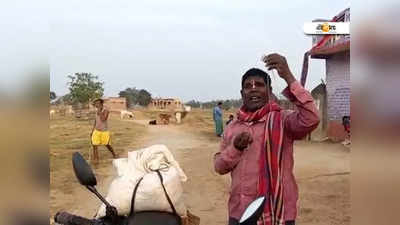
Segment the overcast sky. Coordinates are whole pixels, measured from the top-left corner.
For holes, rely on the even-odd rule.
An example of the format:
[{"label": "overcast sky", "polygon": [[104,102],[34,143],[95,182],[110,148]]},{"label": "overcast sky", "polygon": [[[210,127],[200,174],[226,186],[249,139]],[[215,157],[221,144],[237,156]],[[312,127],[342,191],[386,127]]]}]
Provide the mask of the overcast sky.
[{"label": "overcast sky", "polygon": [[[67,76],[76,72],[89,72],[99,76],[100,80],[105,82],[105,96],[117,96],[120,91],[130,87],[145,89],[152,93],[154,97],[177,97],[185,101],[194,99],[203,101],[217,99],[240,98],[240,78],[245,71],[252,67],[265,68],[260,61],[262,54],[276,52],[286,56],[292,71],[299,80],[304,52],[311,48],[311,37],[304,35],[302,28],[304,23],[317,18],[330,19],[342,10],[350,6],[349,1],[341,0],[334,1],[298,0],[273,1],[235,0],[198,0],[194,1],[180,0],[147,0],[142,2],[124,1],[71,1],[67,4],[59,4],[52,17],[50,26],[51,42],[49,51],[50,61],[50,89],[60,95],[68,93]],[[321,78],[325,78],[325,60],[311,60],[306,88],[311,89],[320,83]],[[276,73],[272,78],[274,93],[280,92],[285,86]]]}]

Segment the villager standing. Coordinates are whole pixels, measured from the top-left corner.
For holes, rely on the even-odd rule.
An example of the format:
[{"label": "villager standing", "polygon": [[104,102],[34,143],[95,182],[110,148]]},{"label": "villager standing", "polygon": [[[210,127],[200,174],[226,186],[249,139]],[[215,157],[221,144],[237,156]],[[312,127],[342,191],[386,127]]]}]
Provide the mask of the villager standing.
[{"label": "villager standing", "polygon": [[267,200],[261,217],[258,224],[267,225],[294,225],[297,214],[298,189],[293,172],[294,159],[293,152],[293,141],[301,139],[317,127],[319,123],[318,112],[311,95],[293,76],[284,57],[278,54],[271,54],[263,58],[268,70],[276,69],[280,77],[289,85],[282,93],[297,106],[297,111],[285,111],[272,99],[272,92],[271,79],[267,73],[259,69],[254,68],[247,71],[242,77],[241,90],[243,105],[238,112],[238,117],[226,127],[220,148],[220,152],[216,153],[214,158],[215,170],[220,174],[230,173],[232,179],[230,197],[228,204],[229,212],[229,225],[238,225],[238,221],[248,205],[258,197],[265,196]]},{"label": "villager standing", "polygon": [[113,158],[117,158],[117,156],[113,149],[111,145],[111,138],[110,133],[108,129],[108,124],[107,119],[108,121],[109,112],[104,106],[104,100],[102,99],[96,99],[93,103],[96,108],[96,115],[94,124],[90,135],[91,139],[91,143],[93,147],[94,163],[98,163],[99,158],[98,151],[98,146],[103,145],[112,153],[113,157]]},{"label": "villager standing", "polygon": [[222,106],[222,102],[218,102],[217,106],[213,108],[213,118],[215,125],[216,136],[221,137],[223,132],[223,115]]}]

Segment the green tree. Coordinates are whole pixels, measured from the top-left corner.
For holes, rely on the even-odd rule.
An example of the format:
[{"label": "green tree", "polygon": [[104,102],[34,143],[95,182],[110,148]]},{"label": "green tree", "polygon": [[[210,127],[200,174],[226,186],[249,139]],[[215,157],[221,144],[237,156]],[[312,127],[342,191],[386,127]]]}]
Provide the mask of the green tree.
[{"label": "green tree", "polygon": [[150,105],[150,103],[152,99],[151,94],[147,91],[143,89],[141,90],[140,90],[138,94],[138,98],[137,100],[139,105],[143,106],[147,106],[149,103]]},{"label": "green tree", "polygon": [[130,108],[137,104],[137,101],[139,90],[138,90],[135,88],[128,88],[124,90],[119,92],[119,97],[125,97],[127,102],[127,107]]},{"label": "green tree", "polygon": [[141,90],[134,88],[128,88],[124,90],[119,92],[119,96],[121,97],[125,97],[127,101],[127,107],[129,108],[134,106],[135,105],[147,106],[151,101],[152,99],[151,95],[148,91],[144,89],[139,89]]},{"label": "green tree", "polygon": [[90,101],[94,100],[95,98],[99,98],[103,96],[104,89],[103,86],[103,82],[98,81],[98,76],[93,75],[90,73],[76,73],[73,75],[69,75],[70,82],[68,82],[70,94],[70,99],[74,104],[79,103],[84,105],[88,105]]}]

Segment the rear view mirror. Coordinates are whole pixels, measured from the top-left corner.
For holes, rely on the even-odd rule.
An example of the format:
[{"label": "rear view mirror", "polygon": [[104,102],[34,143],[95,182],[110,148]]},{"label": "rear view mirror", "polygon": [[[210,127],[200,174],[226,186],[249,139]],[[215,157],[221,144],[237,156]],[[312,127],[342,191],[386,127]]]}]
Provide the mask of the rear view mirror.
[{"label": "rear view mirror", "polygon": [[240,225],[256,225],[258,220],[262,213],[264,208],[266,198],[264,196],[258,198],[249,204],[242,216],[239,222]]},{"label": "rear view mirror", "polygon": [[89,186],[93,187],[97,185],[97,181],[95,176],[90,166],[89,165],[80,153],[76,152],[73,155],[72,159],[74,171],[76,176],[80,183],[81,184],[85,186]]}]

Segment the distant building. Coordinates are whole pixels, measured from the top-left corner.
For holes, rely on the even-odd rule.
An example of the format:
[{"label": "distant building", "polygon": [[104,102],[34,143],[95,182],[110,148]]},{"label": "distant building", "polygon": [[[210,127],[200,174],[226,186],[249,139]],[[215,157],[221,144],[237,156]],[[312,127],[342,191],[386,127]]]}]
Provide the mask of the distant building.
[{"label": "distant building", "polygon": [[[327,132],[327,136],[334,140],[344,140],[346,133],[342,125],[342,116],[350,116],[350,89],[351,85],[350,80],[350,35],[313,35],[312,42],[313,47],[307,53],[312,59],[324,59],[326,63],[326,98],[327,104],[323,104],[320,106],[320,110],[326,110],[326,116],[323,112],[322,122],[326,120]],[[330,22],[350,22],[350,8],[347,8],[334,17]],[[303,71],[308,71],[308,60],[303,66]],[[307,72],[302,72],[302,82],[305,81]],[[329,21],[317,19],[313,22]]]},{"label": "distant building", "polygon": [[181,101],[179,99],[175,98],[154,98],[156,99],[152,99],[152,100],[148,106],[150,109],[163,110],[181,110],[183,109],[183,105]]},{"label": "distant building", "polygon": [[125,97],[107,97],[109,98],[104,98],[104,106],[112,112],[119,112],[122,110],[127,110],[127,102]]}]

